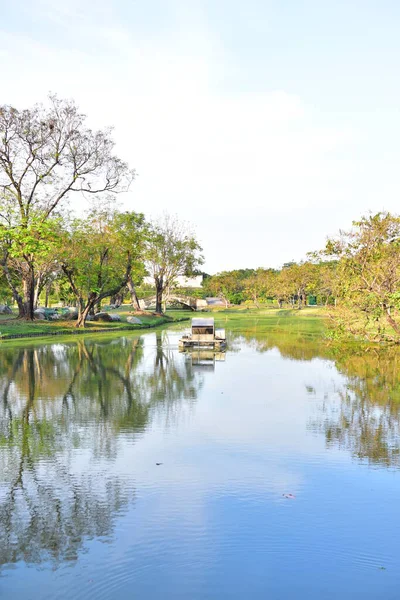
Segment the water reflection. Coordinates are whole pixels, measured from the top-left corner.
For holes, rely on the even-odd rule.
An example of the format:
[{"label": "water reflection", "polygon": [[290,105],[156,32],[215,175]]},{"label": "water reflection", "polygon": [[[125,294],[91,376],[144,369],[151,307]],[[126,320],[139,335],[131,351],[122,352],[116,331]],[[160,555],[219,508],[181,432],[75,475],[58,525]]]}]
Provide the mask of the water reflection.
[{"label": "water reflection", "polygon": [[310,395],[322,397],[317,418],[310,421],[309,428],[312,432],[324,433],[327,445],[350,451],[354,457],[376,464],[399,468],[400,464],[400,350],[396,347],[375,348],[366,346],[324,343],[303,333],[293,335],[286,332],[264,334],[260,332],[246,332],[240,336],[234,335],[233,340],[236,345],[241,338],[258,352],[266,352],[277,349],[282,357],[295,360],[310,361],[314,359],[325,359],[333,363],[338,372],[343,375],[343,383],[327,396],[324,392],[306,384],[306,388]]},{"label": "water reflection", "polygon": [[[255,582],[259,588],[250,597],[296,597],[299,588],[310,598],[336,598],[336,592],[359,573],[359,585],[363,592],[376,582],[372,597],[379,597],[380,565],[386,565],[385,577],[395,573],[393,518],[397,510],[396,481],[387,468],[398,468],[400,384],[398,351],[394,348],[383,351],[327,346],[306,333],[251,332],[230,333],[226,364],[217,364],[218,355],[180,354],[176,344],[179,334],[164,331],[137,337],[95,339],[18,348],[2,346],[0,354],[0,564],[15,565],[0,580],[0,586],[20,587],[13,597],[26,599],[40,577],[44,591],[40,597],[127,598],[135,591],[138,597],[221,597],[242,598],[245,587]],[[56,567],[69,561],[72,569],[25,569],[24,562]],[[376,467],[372,470],[349,458],[349,454]],[[375,519],[377,502],[386,521]],[[108,544],[89,543],[89,538],[107,540]],[[346,597],[353,597],[357,586],[352,586]]]},{"label": "water reflection", "polygon": [[194,348],[195,349],[187,350],[184,352],[187,363],[188,362],[192,365],[192,369],[196,371],[208,370],[209,371],[214,371],[216,363],[221,362],[225,362],[227,353],[208,349]]},{"label": "water reflection", "polygon": [[191,365],[180,359],[169,347],[164,333],[148,336],[148,361],[143,337],[91,342],[81,339],[73,343],[1,349],[0,369],[0,564],[14,563],[23,560],[29,563],[51,561],[57,564],[65,560],[75,560],[86,539],[94,536],[105,537],[111,535],[115,518],[135,497],[133,480],[125,473],[119,474],[114,471],[113,465],[119,454],[119,435],[129,435],[131,442],[146,429],[158,405],[162,405],[167,424],[176,413],[175,405],[184,398],[193,403],[203,379],[191,371]]},{"label": "water reflection", "polygon": [[400,375],[399,366],[400,356],[397,348],[363,351],[347,350],[343,347],[335,359],[335,366],[345,377],[345,383],[337,391],[340,401],[336,403],[322,402],[320,409],[321,413],[318,421],[311,424],[312,428],[325,434],[327,444],[336,446],[350,451],[354,457],[376,464],[399,468],[400,464]]}]

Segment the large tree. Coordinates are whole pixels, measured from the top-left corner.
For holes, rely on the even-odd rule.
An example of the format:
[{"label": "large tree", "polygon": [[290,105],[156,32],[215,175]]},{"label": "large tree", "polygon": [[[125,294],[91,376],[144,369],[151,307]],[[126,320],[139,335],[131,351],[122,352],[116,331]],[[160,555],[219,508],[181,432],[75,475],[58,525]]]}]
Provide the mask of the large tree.
[{"label": "large tree", "polygon": [[[345,330],[371,337],[386,337],[392,335],[398,342],[400,334],[400,217],[384,212],[365,217],[353,223],[353,229],[341,233],[337,238],[328,240],[324,254],[339,260],[337,266],[338,288],[341,300],[338,315]],[[384,329],[385,323],[390,326],[392,333]]]},{"label": "large tree", "polygon": [[278,295],[280,299],[284,299],[292,304],[293,308],[297,300],[298,309],[307,304],[307,295],[315,292],[318,275],[316,265],[308,261],[303,263],[293,263],[283,267],[279,275],[278,282]]},{"label": "large tree", "polygon": [[252,300],[258,309],[260,306],[260,300],[265,300],[268,298],[273,298],[276,296],[277,284],[276,286],[278,272],[273,269],[257,269],[256,272],[245,280],[245,289],[244,291],[246,300]]},{"label": "large tree", "polygon": [[206,294],[210,296],[217,296],[224,300],[226,307],[230,303],[235,304],[239,304],[246,298],[246,294],[245,290],[249,279],[255,275],[256,271],[253,269],[236,269],[238,270],[224,271],[206,279],[203,285]]},{"label": "large tree", "polygon": [[[8,280],[21,317],[33,319],[35,288],[37,284],[37,263],[40,252],[26,250],[34,228],[37,243],[41,238],[44,224],[57,213],[72,193],[98,194],[104,192],[118,192],[127,189],[134,175],[127,165],[114,154],[114,145],[110,130],[94,131],[87,127],[85,115],[81,114],[73,101],[62,100],[50,95],[48,106],[37,105],[30,109],[20,110],[8,105],[0,106],[0,223],[3,227],[1,266]],[[15,272],[19,275],[20,281],[16,283]]]},{"label": "large tree", "polygon": [[[36,308],[39,296],[44,287],[54,275],[57,270],[56,255],[62,226],[60,218],[50,217],[44,221],[36,215],[32,215],[28,224],[22,227],[18,224],[14,224],[12,219],[8,217],[8,227],[4,221],[0,223],[0,265],[2,274],[10,289],[13,297],[17,301],[20,316],[24,316],[29,307],[29,313]],[[24,304],[24,297],[29,297],[29,306]]]},{"label": "large tree", "polygon": [[[119,293],[127,284],[131,277],[134,281],[135,276],[132,272],[138,265],[135,254],[131,250],[139,252],[135,240],[136,227],[140,230],[143,220],[143,216],[130,213],[121,214],[104,206],[96,206],[83,218],[74,220],[65,232],[63,250],[60,256],[61,268],[77,301],[78,313],[77,327],[84,327],[88,316],[103,299]],[[140,276],[143,269],[139,264]]]},{"label": "large tree", "polygon": [[182,275],[191,276],[203,262],[201,254],[201,248],[190,228],[185,223],[181,222],[175,217],[165,214],[162,218],[152,223],[149,232],[146,255],[146,266],[150,276],[154,279],[156,291],[156,313],[162,313],[164,295],[174,284],[178,276]]},{"label": "large tree", "polygon": [[118,232],[120,244],[129,251],[131,263],[131,269],[127,277],[127,285],[132,305],[135,310],[139,310],[140,306],[136,291],[136,286],[141,284],[144,278],[146,272],[145,265],[145,256],[146,244],[149,233],[149,227],[142,213],[128,212],[122,212],[120,213],[115,213],[114,218],[115,226]]}]

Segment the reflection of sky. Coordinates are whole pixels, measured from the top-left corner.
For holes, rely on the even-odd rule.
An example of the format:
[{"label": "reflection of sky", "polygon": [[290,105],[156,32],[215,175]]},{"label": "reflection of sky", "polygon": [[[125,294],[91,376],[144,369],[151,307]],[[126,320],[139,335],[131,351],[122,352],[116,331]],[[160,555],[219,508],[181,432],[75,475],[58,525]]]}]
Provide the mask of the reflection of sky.
[{"label": "reflection of sky", "polygon": [[[397,556],[397,541],[400,531],[397,515],[400,488],[398,472],[378,468],[370,469],[351,458],[350,453],[325,444],[325,437],[309,428],[310,420],[316,421],[323,403],[337,402],[337,391],[346,380],[325,360],[298,361],[282,358],[277,350],[261,353],[243,345],[239,353],[228,353],[225,363],[217,363],[214,371],[205,373],[197,400],[181,401],[174,419],[167,418],[167,408],[162,404],[154,406],[149,428],[141,436],[125,432],[119,436],[114,460],[95,466],[111,469],[114,475],[135,483],[135,503],[117,519],[113,539],[107,544],[92,540],[74,568],[63,568],[53,573],[19,567],[0,582],[0,594],[18,599],[39,584],[45,586],[35,598],[66,598],[66,590],[81,598],[274,598],[364,598],[397,598],[400,573]],[[144,358],[139,369],[150,369],[154,362],[155,334],[145,336]],[[86,451],[74,457],[77,470],[89,469],[93,461]],[[172,347],[177,340],[177,334],[171,333],[168,338]],[[284,493],[295,494],[295,500],[283,498]],[[174,360],[185,361],[184,355],[176,355]]]}]

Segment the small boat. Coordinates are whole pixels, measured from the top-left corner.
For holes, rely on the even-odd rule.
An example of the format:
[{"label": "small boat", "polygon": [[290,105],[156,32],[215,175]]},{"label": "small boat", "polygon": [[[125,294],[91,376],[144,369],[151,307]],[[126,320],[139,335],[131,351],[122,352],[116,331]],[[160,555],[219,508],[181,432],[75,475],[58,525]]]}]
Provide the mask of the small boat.
[{"label": "small boat", "polygon": [[226,335],[224,329],[215,329],[214,318],[192,318],[191,331],[183,335],[179,342],[180,349],[189,348],[211,348],[219,350],[226,348]]}]

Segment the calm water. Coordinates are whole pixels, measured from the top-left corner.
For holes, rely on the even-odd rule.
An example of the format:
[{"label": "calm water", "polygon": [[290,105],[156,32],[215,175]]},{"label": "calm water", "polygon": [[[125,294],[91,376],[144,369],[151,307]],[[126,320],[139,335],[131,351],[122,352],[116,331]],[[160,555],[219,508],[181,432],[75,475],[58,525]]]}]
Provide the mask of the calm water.
[{"label": "calm water", "polygon": [[277,335],[232,335],[226,356],[189,357],[177,352],[179,332],[165,331],[139,337],[79,339],[71,342],[0,348],[0,597],[6,599],[222,599],[398,599],[400,595],[400,455],[400,392],[397,350],[361,354],[345,351],[329,352],[316,344]]}]

